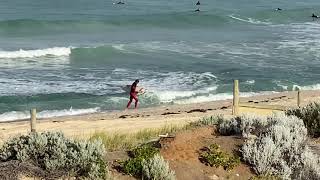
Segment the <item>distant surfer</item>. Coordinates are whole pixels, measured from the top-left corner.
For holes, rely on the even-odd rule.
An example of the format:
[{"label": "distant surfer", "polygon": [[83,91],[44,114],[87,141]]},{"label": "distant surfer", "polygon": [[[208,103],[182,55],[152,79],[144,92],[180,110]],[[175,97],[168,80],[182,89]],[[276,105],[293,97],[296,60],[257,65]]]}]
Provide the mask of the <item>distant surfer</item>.
[{"label": "distant surfer", "polygon": [[194,11],[196,12],[200,12],[200,9],[199,8]]},{"label": "distant surfer", "polygon": [[276,11],[282,11],[282,9],[281,8],[277,8]]},{"label": "distant surfer", "polygon": [[313,13],[311,17],[312,17],[314,21],[315,17],[316,19],[320,18],[320,17],[316,15]]},{"label": "distant surfer", "polygon": [[124,2],[120,1],[116,4],[122,4],[120,5],[125,4]]},{"label": "distant surfer", "polygon": [[200,5],[200,1],[199,0],[196,4],[196,5]]},{"label": "distant surfer", "polygon": [[137,80],[134,81],[130,88],[130,95],[129,93],[130,97],[129,102],[128,102],[126,110],[127,108],[128,110],[134,98],[135,102],[135,109],[139,108],[138,107],[138,93],[142,92],[144,90],[142,89],[138,90],[137,87],[137,86],[139,82],[138,78]]}]

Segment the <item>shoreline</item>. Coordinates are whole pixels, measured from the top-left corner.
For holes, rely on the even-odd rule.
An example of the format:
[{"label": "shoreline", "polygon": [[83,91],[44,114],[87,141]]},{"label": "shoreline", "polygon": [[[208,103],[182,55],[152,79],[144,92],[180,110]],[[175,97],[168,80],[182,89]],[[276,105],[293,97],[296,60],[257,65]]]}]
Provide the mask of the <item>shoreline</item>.
[{"label": "shoreline", "polygon": [[[220,102],[232,102],[232,97],[231,99],[217,100],[213,101],[197,102],[173,104],[167,103],[169,104],[161,104],[153,106],[140,108],[136,111],[134,109],[130,109],[128,112],[132,111],[136,112],[142,111],[142,112],[156,109],[163,107],[171,108],[172,107],[182,106],[184,107],[191,106],[195,106],[197,105],[201,106],[204,104],[210,104]],[[60,115],[49,117],[38,117],[37,119],[42,121],[44,120],[60,118],[73,117],[80,116],[84,116],[96,114],[113,114],[126,112],[124,110],[120,110],[114,109],[116,110],[105,110],[94,112],[87,112],[71,115],[73,114]],[[271,90],[270,93],[253,95],[254,96],[249,96],[239,97],[242,99],[253,99],[265,96],[272,96],[281,93],[288,93],[286,92],[288,91],[271,93]],[[0,124],[13,122],[28,121],[29,121],[30,117],[29,110],[25,110],[27,111],[20,111],[26,113],[28,117],[18,119],[8,120],[4,120],[2,122],[0,118]],[[37,114],[44,112],[45,111],[39,111],[41,112],[37,112]],[[89,109],[96,109],[94,108],[86,108]],[[52,110],[55,111],[61,111],[59,110]],[[78,110],[83,110],[81,109],[75,109]],[[44,110],[47,111],[51,111],[49,110]],[[98,108],[100,107],[95,107]],[[61,110],[62,111],[65,109]],[[85,110],[87,109],[82,109]]]},{"label": "shoreline", "polygon": [[[220,101],[215,101],[200,103],[177,105],[166,105],[155,107],[144,108],[136,110],[121,111],[103,112],[69,116],[65,116],[40,119],[37,121],[36,128],[38,132],[47,131],[62,131],[66,136],[86,138],[96,132],[102,131],[112,133],[133,133],[145,128],[158,128],[167,125],[182,125],[202,118],[220,114],[226,116],[232,116],[232,100],[222,100]],[[241,97],[240,102],[244,103],[275,106],[297,107],[296,101],[297,92],[282,92],[273,94],[248,97]],[[21,134],[27,134],[30,130],[30,121],[18,121],[0,122],[0,143],[5,140],[13,136]],[[313,90],[311,91],[302,91],[302,106],[314,101],[316,102],[320,102],[320,90]],[[262,115],[270,114],[276,110],[253,108],[242,107],[240,113],[256,113]]]}]

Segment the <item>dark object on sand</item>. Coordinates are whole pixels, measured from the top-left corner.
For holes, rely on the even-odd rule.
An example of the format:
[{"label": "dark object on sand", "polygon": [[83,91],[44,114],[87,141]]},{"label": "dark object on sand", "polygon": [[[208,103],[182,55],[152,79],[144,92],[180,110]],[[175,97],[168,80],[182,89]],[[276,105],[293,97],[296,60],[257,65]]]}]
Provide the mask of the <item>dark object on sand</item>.
[{"label": "dark object on sand", "polygon": [[119,118],[123,118],[123,119],[128,117],[130,115],[122,115],[120,116],[119,117]]},{"label": "dark object on sand", "polygon": [[175,114],[179,114],[181,113],[170,112],[166,112],[160,115],[168,115]]},{"label": "dark object on sand", "polygon": [[204,109],[194,109],[187,112],[187,113],[200,112],[206,113],[204,112],[208,111]]}]

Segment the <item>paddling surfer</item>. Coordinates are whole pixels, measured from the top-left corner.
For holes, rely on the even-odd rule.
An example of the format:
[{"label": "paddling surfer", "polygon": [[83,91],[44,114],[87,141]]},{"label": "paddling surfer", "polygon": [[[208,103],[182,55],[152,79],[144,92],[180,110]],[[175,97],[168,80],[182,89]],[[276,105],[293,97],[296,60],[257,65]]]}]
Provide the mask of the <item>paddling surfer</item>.
[{"label": "paddling surfer", "polygon": [[199,0],[196,4],[196,5],[200,5],[200,1]]},{"label": "paddling surfer", "polygon": [[141,90],[139,91],[137,90],[137,86],[139,82],[138,78],[137,80],[134,81],[130,88],[130,98],[127,105],[126,109],[130,109],[129,108],[133,100],[135,100],[135,109],[137,109],[138,105],[138,93],[142,91]]},{"label": "paddling surfer", "polygon": [[315,17],[316,19],[320,18],[320,17],[316,15],[313,13],[311,17],[312,17],[314,21]]}]

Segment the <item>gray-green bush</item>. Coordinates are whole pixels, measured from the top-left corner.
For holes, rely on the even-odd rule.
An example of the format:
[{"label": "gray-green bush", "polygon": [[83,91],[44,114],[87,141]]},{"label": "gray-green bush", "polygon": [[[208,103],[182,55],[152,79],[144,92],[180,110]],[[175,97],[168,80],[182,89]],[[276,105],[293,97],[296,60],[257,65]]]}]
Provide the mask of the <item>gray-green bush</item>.
[{"label": "gray-green bush", "polygon": [[43,169],[44,170],[49,172],[54,171],[62,171],[66,172],[70,175],[78,177],[85,177],[91,179],[102,179],[106,178],[107,172],[107,168],[103,159],[104,153],[104,147],[100,141],[89,142],[85,141],[77,141],[65,138],[65,137],[62,133],[54,132],[46,132],[42,133],[32,133],[13,138],[3,144],[0,150],[0,161],[4,162],[13,160],[17,160],[23,162],[28,162]]},{"label": "gray-green bush", "polygon": [[300,108],[292,109],[287,110],[286,113],[288,115],[292,115],[296,116],[301,119],[302,119],[308,131],[308,134],[314,137],[320,137],[320,104],[316,103],[312,103],[304,107]]},{"label": "gray-green bush", "polygon": [[248,137],[252,133],[256,135],[257,133],[271,124],[272,124],[272,117],[266,117],[262,116],[262,117],[250,114],[251,115],[245,115],[229,119],[223,119],[219,121],[218,128],[219,133],[223,135],[241,135],[241,133],[244,137]]},{"label": "gray-green bush", "polygon": [[157,153],[154,157],[148,160],[143,160],[142,163],[142,172],[143,178],[147,179],[148,180],[175,180],[175,175],[174,171],[170,170],[170,168],[168,162],[165,161],[163,157],[158,154]]},{"label": "gray-green bush", "polygon": [[[320,179],[320,159],[316,154],[312,153],[307,144],[307,129],[305,128],[302,120],[294,116],[285,116],[284,113],[264,118],[252,116],[243,116],[221,122],[219,130],[223,133],[230,134],[231,133],[241,134],[248,137],[240,151],[242,155],[243,160],[247,162],[253,166],[253,168],[258,175],[275,176],[284,179]],[[256,138],[248,138],[253,136]]]}]

